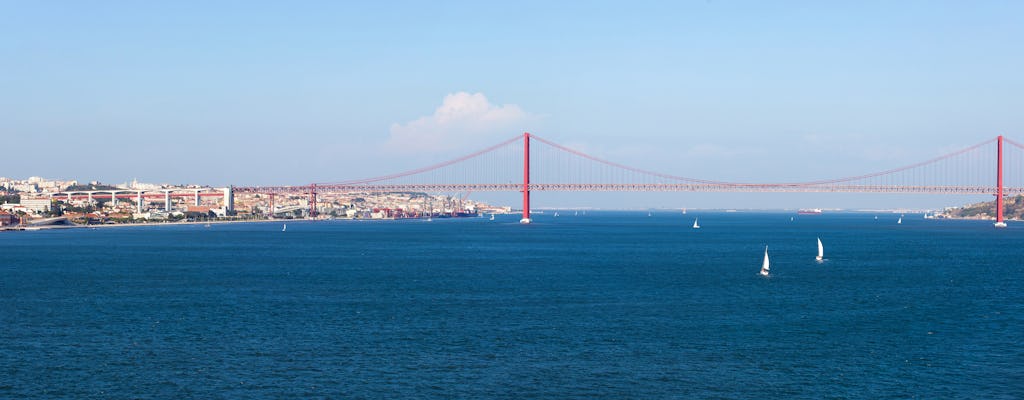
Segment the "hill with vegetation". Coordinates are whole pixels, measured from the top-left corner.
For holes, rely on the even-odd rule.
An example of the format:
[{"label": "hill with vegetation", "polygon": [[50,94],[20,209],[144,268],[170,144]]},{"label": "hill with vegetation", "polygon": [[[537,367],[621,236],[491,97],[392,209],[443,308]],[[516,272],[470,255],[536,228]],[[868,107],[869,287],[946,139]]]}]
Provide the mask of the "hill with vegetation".
[{"label": "hill with vegetation", "polygon": [[[946,217],[953,218],[982,219],[994,219],[996,214],[995,209],[995,201],[975,203],[957,208],[947,209],[944,213]],[[1020,220],[1024,219],[1024,195],[1020,195],[1015,197],[1009,197],[1004,200],[1004,217],[1007,219],[1015,219]]]}]

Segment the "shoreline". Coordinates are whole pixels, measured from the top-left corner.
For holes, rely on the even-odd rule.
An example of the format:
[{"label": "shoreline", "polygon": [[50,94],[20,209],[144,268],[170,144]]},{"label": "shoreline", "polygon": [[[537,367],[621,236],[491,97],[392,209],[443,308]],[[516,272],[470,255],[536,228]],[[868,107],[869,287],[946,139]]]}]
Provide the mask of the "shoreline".
[{"label": "shoreline", "polygon": [[12,226],[0,228],[0,232],[7,231],[27,231],[50,230],[97,228],[136,227],[158,227],[192,225],[206,225],[256,223],[280,223],[285,224],[289,222],[344,221],[384,221],[425,219],[423,218],[410,218],[398,219],[392,218],[366,219],[333,218],[335,219],[285,219],[243,220],[225,220],[174,222],[132,223],[98,224],[85,225],[81,224],[61,225],[21,226]]},{"label": "shoreline", "polygon": [[[259,223],[270,223],[305,222],[328,221],[317,219],[265,219],[261,220],[223,220],[201,221],[175,222],[133,223],[100,224],[88,225],[79,224],[65,225],[21,226],[12,226],[0,227],[0,232],[11,231],[30,231],[49,230],[95,228],[138,227],[163,227],[170,226],[205,225]],[[995,217],[956,217],[947,215],[925,218],[929,220],[995,221]],[[336,218],[329,221],[376,221],[397,220],[393,218],[387,219],[358,219]],[[1008,218],[1004,221],[1013,222],[1022,222],[1024,219],[1014,219]]]},{"label": "shoreline", "polygon": [[180,222],[146,223],[128,223],[106,224],[94,224],[88,225],[84,224],[62,225],[26,226],[16,226],[0,228],[0,231],[24,231],[47,230],[72,229],[93,228],[137,227],[142,227],[151,226],[155,227],[164,226],[173,226],[192,225],[250,223],[264,223],[284,221],[310,221],[303,219],[295,220],[238,220],[216,221],[210,221],[194,222],[196,221]]}]

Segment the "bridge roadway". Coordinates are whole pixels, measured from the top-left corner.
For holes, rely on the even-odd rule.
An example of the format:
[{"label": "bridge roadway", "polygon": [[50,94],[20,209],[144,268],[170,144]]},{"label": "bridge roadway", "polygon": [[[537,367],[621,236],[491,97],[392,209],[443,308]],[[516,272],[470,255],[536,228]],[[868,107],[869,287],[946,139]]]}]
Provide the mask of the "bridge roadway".
[{"label": "bridge roadway", "polygon": [[[712,183],[672,184],[649,183],[627,184],[581,184],[559,183],[529,183],[529,191],[622,192],[759,192],[800,193],[877,193],[962,194],[995,194],[998,188],[992,186],[906,186],[884,185],[819,185],[797,184],[716,184]],[[235,192],[248,193],[276,193],[309,194],[313,189],[316,193],[383,192],[500,192],[521,192],[524,186],[520,183],[508,183],[506,184],[376,184],[372,185],[360,184],[351,185],[337,184],[298,186],[233,187]],[[1003,187],[1004,195],[1024,195],[1024,187]]]},{"label": "bridge roadway", "polygon": [[227,210],[234,212],[233,188],[213,188],[209,187],[201,188],[190,187],[192,188],[164,188],[148,190],[136,189],[105,189],[78,191],[65,191],[48,194],[51,199],[81,200],[85,199],[91,203],[94,199],[110,199],[116,207],[119,200],[127,200],[134,199],[137,203],[137,212],[143,212],[143,200],[162,199],[165,204],[165,210],[170,211],[172,199],[185,197],[194,199],[193,204],[198,206],[202,197],[218,197],[223,198],[223,203]]}]

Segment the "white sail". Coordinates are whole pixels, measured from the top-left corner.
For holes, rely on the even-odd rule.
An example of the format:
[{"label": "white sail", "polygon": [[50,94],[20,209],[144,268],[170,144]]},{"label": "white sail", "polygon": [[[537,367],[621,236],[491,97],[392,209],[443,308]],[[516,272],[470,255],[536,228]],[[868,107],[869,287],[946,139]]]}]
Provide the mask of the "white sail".
[{"label": "white sail", "polygon": [[694,228],[692,229],[699,229],[700,227],[698,223],[698,219],[696,217],[692,227]]},{"label": "white sail", "polygon": [[283,224],[282,231],[286,231],[286,227],[287,228],[286,224]]},{"label": "white sail", "polygon": [[769,275],[770,265],[768,253],[768,248],[766,245],[764,256],[762,267],[760,271],[760,275],[764,276],[768,276]]},{"label": "white sail", "polygon": [[818,251],[817,255],[816,260],[821,261],[823,258],[823,246],[821,241],[819,237],[817,240],[817,247]]},{"label": "white sail", "polygon": [[495,220],[495,215],[492,213],[490,217],[491,222],[492,221]]},{"label": "white sail", "polygon": [[900,217],[897,222],[897,224],[901,224],[902,222],[902,217]]}]

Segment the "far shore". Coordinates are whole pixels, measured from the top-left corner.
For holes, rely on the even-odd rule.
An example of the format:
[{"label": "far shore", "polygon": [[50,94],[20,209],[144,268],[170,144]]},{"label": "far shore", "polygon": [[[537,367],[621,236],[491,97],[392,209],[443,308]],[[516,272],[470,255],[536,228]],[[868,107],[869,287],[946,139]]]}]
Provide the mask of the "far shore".
[{"label": "far shore", "polygon": [[222,220],[200,221],[162,222],[136,223],[94,224],[49,225],[39,226],[15,226],[0,228],[0,231],[31,230],[73,229],[90,228],[138,227],[153,226],[151,227],[168,226],[195,225],[205,225],[245,223],[264,223],[296,221],[313,221],[305,219],[276,219],[274,220]]},{"label": "far shore", "polygon": [[[295,219],[270,219],[248,220],[221,220],[199,221],[161,222],[145,222],[102,224],[40,225],[42,226],[22,225],[0,227],[0,231],[24,231],[95,228],[136,227],[150,227],[196,225],[238,224],[245,223],[277,223],[326,221],[329,219],[309,219],[297,218]],[[995,217],[985,216],[969,216],[965,217],[944,215],[926,218],[933,220],[968,220],[995,221]],[[332,221],[375,221],[394,220],[394,218],[376,219],[365,219],[333,218]],[[1024,221],[1024,219],[1005,218],[1005,221],[1018,222]],[[859,210],[855,212],[865,212]]]}]

